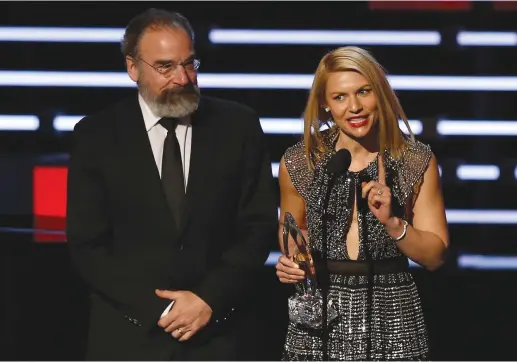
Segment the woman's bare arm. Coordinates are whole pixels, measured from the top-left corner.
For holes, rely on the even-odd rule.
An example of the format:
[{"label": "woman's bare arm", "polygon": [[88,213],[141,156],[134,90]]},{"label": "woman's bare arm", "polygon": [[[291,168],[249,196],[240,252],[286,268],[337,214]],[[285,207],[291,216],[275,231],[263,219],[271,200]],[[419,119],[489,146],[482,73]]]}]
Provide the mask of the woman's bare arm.
[{"label": "woman's bare arm", "polygon": [[[424,178],[420,188],[420,190],[413,207],[413,215],[412,226],[408,225],[406,236],[401,240],[397,242],[399,249],[412,260],[430,270],[434,270],[443,264],[445,258],[445,254],[449,244],[449,238],[444,203],[441,189],[439,173],[437,161],[433,154],[428,168],[424,174]],[[403,228],[403,222],[399,219],[395,217],[393,222],[386,226],[387,231],[392,237],[396,238],[402,234]]]}]

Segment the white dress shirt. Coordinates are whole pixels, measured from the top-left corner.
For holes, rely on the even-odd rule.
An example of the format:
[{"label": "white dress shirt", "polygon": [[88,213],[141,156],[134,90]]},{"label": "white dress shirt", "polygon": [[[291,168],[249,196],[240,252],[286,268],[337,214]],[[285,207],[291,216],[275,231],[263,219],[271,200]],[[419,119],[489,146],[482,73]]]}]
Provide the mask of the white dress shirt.
[{"label": "white dress shirt", "polygon": [[[161,177],[162,159],[164,142],[168,131],[160,124],[158,122],[161,117],[156,117],[152,112],[147,104],[139,94],[139,102],[152,150],[158,170]],[[181,152],[182,161],[185,181],[185,189],[188,182],[191,150],[192,130],[189,117],[180,118],[180,122],[176,128],[176,136],[178,140]]]},{"label": "white dress shirt", "polygon": [[[138,98],[144,121],[157,167],[161,178],[162,160],[164,142],[168,131],[158,123],[161,117],[156,117],[152,112],[149,107],[140,94]],[[181,152],[185,183],[185,191],[187,186],[189,172],[191,151],[192,131],[189,117],[180,118],[180,122],[176,128],[176,136],[178,140]],[[168,313],[174,303],[174,300],[164,311],[161,316],[162,317]]]}]

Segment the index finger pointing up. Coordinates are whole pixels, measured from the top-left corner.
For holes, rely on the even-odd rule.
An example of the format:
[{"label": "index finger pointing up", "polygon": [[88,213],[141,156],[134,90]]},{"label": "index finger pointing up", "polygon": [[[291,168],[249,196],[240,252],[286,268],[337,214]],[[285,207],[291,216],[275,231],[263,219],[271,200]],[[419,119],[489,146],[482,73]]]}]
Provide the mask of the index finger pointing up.
[{"label": "index finger pointing up", "polygon": [[378,159],[378,182],[383,185],[386,185],[386,175],[383,158],[382,154],[379,154]]}]

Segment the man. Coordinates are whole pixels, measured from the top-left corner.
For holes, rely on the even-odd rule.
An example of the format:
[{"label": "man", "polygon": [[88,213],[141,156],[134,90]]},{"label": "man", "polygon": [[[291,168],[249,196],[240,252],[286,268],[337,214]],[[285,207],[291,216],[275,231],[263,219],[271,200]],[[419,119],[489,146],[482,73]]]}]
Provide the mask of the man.
[{"label": "man", "polygon": [[77,124],[74,131],[74,144],[69,165],[67,231],[72,261],[91,289],[91,311],[87,359],[105,360],[238,359],[239,336],[246,336],[254,328],[246,323],[246,295],[255,282],[254,278],[267,259],[270,242],[276,238],[277,212],[270,162],[264,136],[258,118],[249,108],[232,102],[201,96],[196,77],[199,64],[193,46],[194,35],[188,20],[178,13],[150,9],[134,18],[126,28],[122,48],[129,76],[138,86],[138,94],[94,115],[86,117]]}]

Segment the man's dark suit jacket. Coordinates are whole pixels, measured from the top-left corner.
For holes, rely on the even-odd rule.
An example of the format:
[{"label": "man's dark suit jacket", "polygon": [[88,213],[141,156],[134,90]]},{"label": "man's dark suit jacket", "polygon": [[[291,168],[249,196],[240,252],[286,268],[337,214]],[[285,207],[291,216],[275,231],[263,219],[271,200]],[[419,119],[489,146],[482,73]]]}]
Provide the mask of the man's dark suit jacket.
[{"label": "man's dark suit jacket", "polygon": [[[243,332],[241,323],[248,289],[254,286],[257,273],[263,266],[277,232],[277,203],[268,150],[258,117],[248,107],[232,102],[202,96],[198,110],[192,116],[192,145],[187,195],[186,224],[177,231],[165,197],[136,95],[94,115],[83,118],[75,127],[68,177],[67,235],[73,264],[91,289],[91,312],[86,359],[123,360],[210,359],[217,360],[240,358],[236,353],[238,338]],[[203,299],[214,311],[209,324],[189,341],[181,343],[156,325],[160,316],[170,302],[154,295],[157,288],[172,290],[190,290]]]}]

